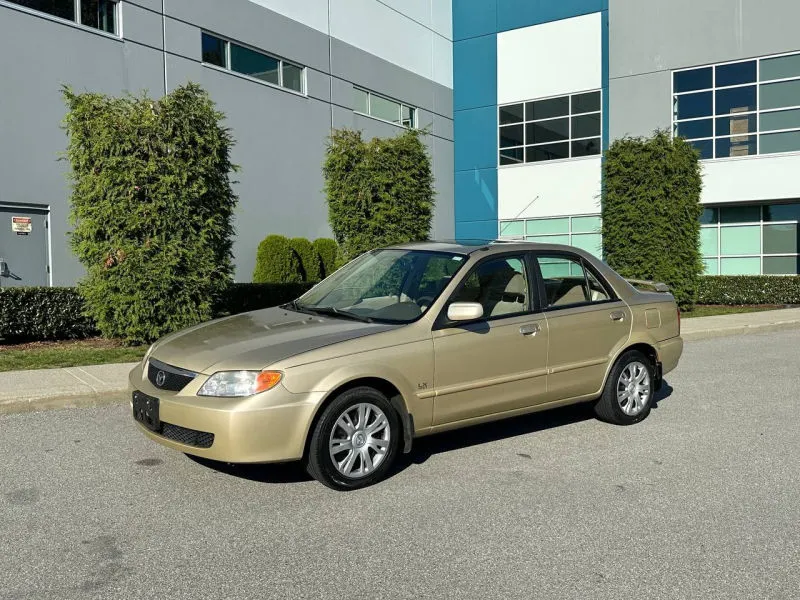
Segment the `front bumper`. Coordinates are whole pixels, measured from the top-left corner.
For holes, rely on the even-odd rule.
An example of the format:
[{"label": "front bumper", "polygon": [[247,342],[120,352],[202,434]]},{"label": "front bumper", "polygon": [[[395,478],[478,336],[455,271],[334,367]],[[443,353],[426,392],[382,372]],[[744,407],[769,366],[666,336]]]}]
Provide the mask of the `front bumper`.
[{"label": "front bumper", "polygon": [[171,439],[137,424],[146,436],[163,445],[185,453],[213,460],[234,463],[282,462],[300,459],[303,455],[307,435],[317,408],[323,397],[323,393],[293,394],[280,385],[266,392],[245,398],[212,398],[195,395],[207,376],[201,375],[178,393],[161,390],[152,385],[144,375],[144,364],[139,364],[129,373],[129,391],[139,391],[159,399],[159,418],[161,422],[184,429],[213,434],[213,441],[209,447],[205,448]]}]

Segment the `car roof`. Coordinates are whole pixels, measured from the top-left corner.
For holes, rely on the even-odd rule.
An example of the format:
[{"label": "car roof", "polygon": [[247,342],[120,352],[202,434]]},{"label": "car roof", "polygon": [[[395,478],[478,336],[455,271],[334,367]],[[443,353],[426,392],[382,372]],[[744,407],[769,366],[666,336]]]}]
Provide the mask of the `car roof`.
[{"label": "car roof", "polygon": [[478,252],[490,254],[504,252],[540,250],[545,251],[568,251],[583,254],[580,249],[565,245],[515,240],[460,239],[458,240],[449,240],[414,242],[396,245],[391,248],[411,250],[447,252],[469,255]]}]

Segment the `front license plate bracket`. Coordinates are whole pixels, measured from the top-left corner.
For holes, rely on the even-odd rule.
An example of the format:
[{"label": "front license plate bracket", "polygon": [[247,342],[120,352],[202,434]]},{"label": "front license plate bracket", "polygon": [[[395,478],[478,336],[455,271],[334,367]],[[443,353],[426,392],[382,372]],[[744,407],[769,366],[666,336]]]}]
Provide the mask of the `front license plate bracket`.
[{"label": "front license plate bracket", "polygon": [[135,420],[143,425],[148,429],[157,433],[161,428],[161,424],[159,416],[159,399],[137,391],[133,393],[133,416]]}]

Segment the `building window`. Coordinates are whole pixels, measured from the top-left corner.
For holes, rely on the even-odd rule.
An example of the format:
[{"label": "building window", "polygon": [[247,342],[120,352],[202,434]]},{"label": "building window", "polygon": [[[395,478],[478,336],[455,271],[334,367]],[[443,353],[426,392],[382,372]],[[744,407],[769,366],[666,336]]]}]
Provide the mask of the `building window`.
[{"label": "building window", "polygon": [[775,275],[798,274],[798,249],[800,213],[800,204],[778,204],[774,205],[740,205],[705,208],[701,221],[701,247],[706,275]]},{"label": "building window", "polygon": [[521,239],[543,243],[564,244],[583,249],[598,257],[602,257],[601,220],[599,215],[573,216],[531,219],[522,219],[499,221],[499,238],[504,239]]},{"label": "building window", "polygon": [[223,38],[203,32],[201,41],[202,61],[206,64],[217,66],[277,86],[305,94],[305,68],[282,59],[241,45]]},{"label": "building window", "polygon": [[786,56],[769,57],[739,62],[714,65],[673,72],[673,135],[685,138],[699,150],[702,159],[721,158],[800,151],[800,53]]},{"label": "building window", "polygon": [[602,104],[600,90],[584,93],[506,105],[498,107],[499,137],[499,162],[500,166],[597,155],[601,153]]},{"label": "building window", "polygon": [[6,0],[9,2],[33,10],[78,23],[108,33],[118,35],[118,0]]},{"label": "building window", "polygon": [[354,87],[354,101],[353,110],[358,113],[364,114],[408,128],[413,128],[417,127],[416,118],[417,109],[400,102],[385,97],[375,93],[360,88]]}]

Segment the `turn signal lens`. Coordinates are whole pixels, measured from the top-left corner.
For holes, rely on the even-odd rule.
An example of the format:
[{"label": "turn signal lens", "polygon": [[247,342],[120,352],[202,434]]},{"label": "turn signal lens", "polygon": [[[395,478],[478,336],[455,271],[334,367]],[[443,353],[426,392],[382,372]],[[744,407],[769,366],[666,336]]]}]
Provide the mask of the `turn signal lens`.
[{"label": "turn signal lens", "polygon": [[277,371],[264,371],[259,373],[256,379],[255,388],[255,393],[259,393],[273,388],[282,380],[282,373]]}]

